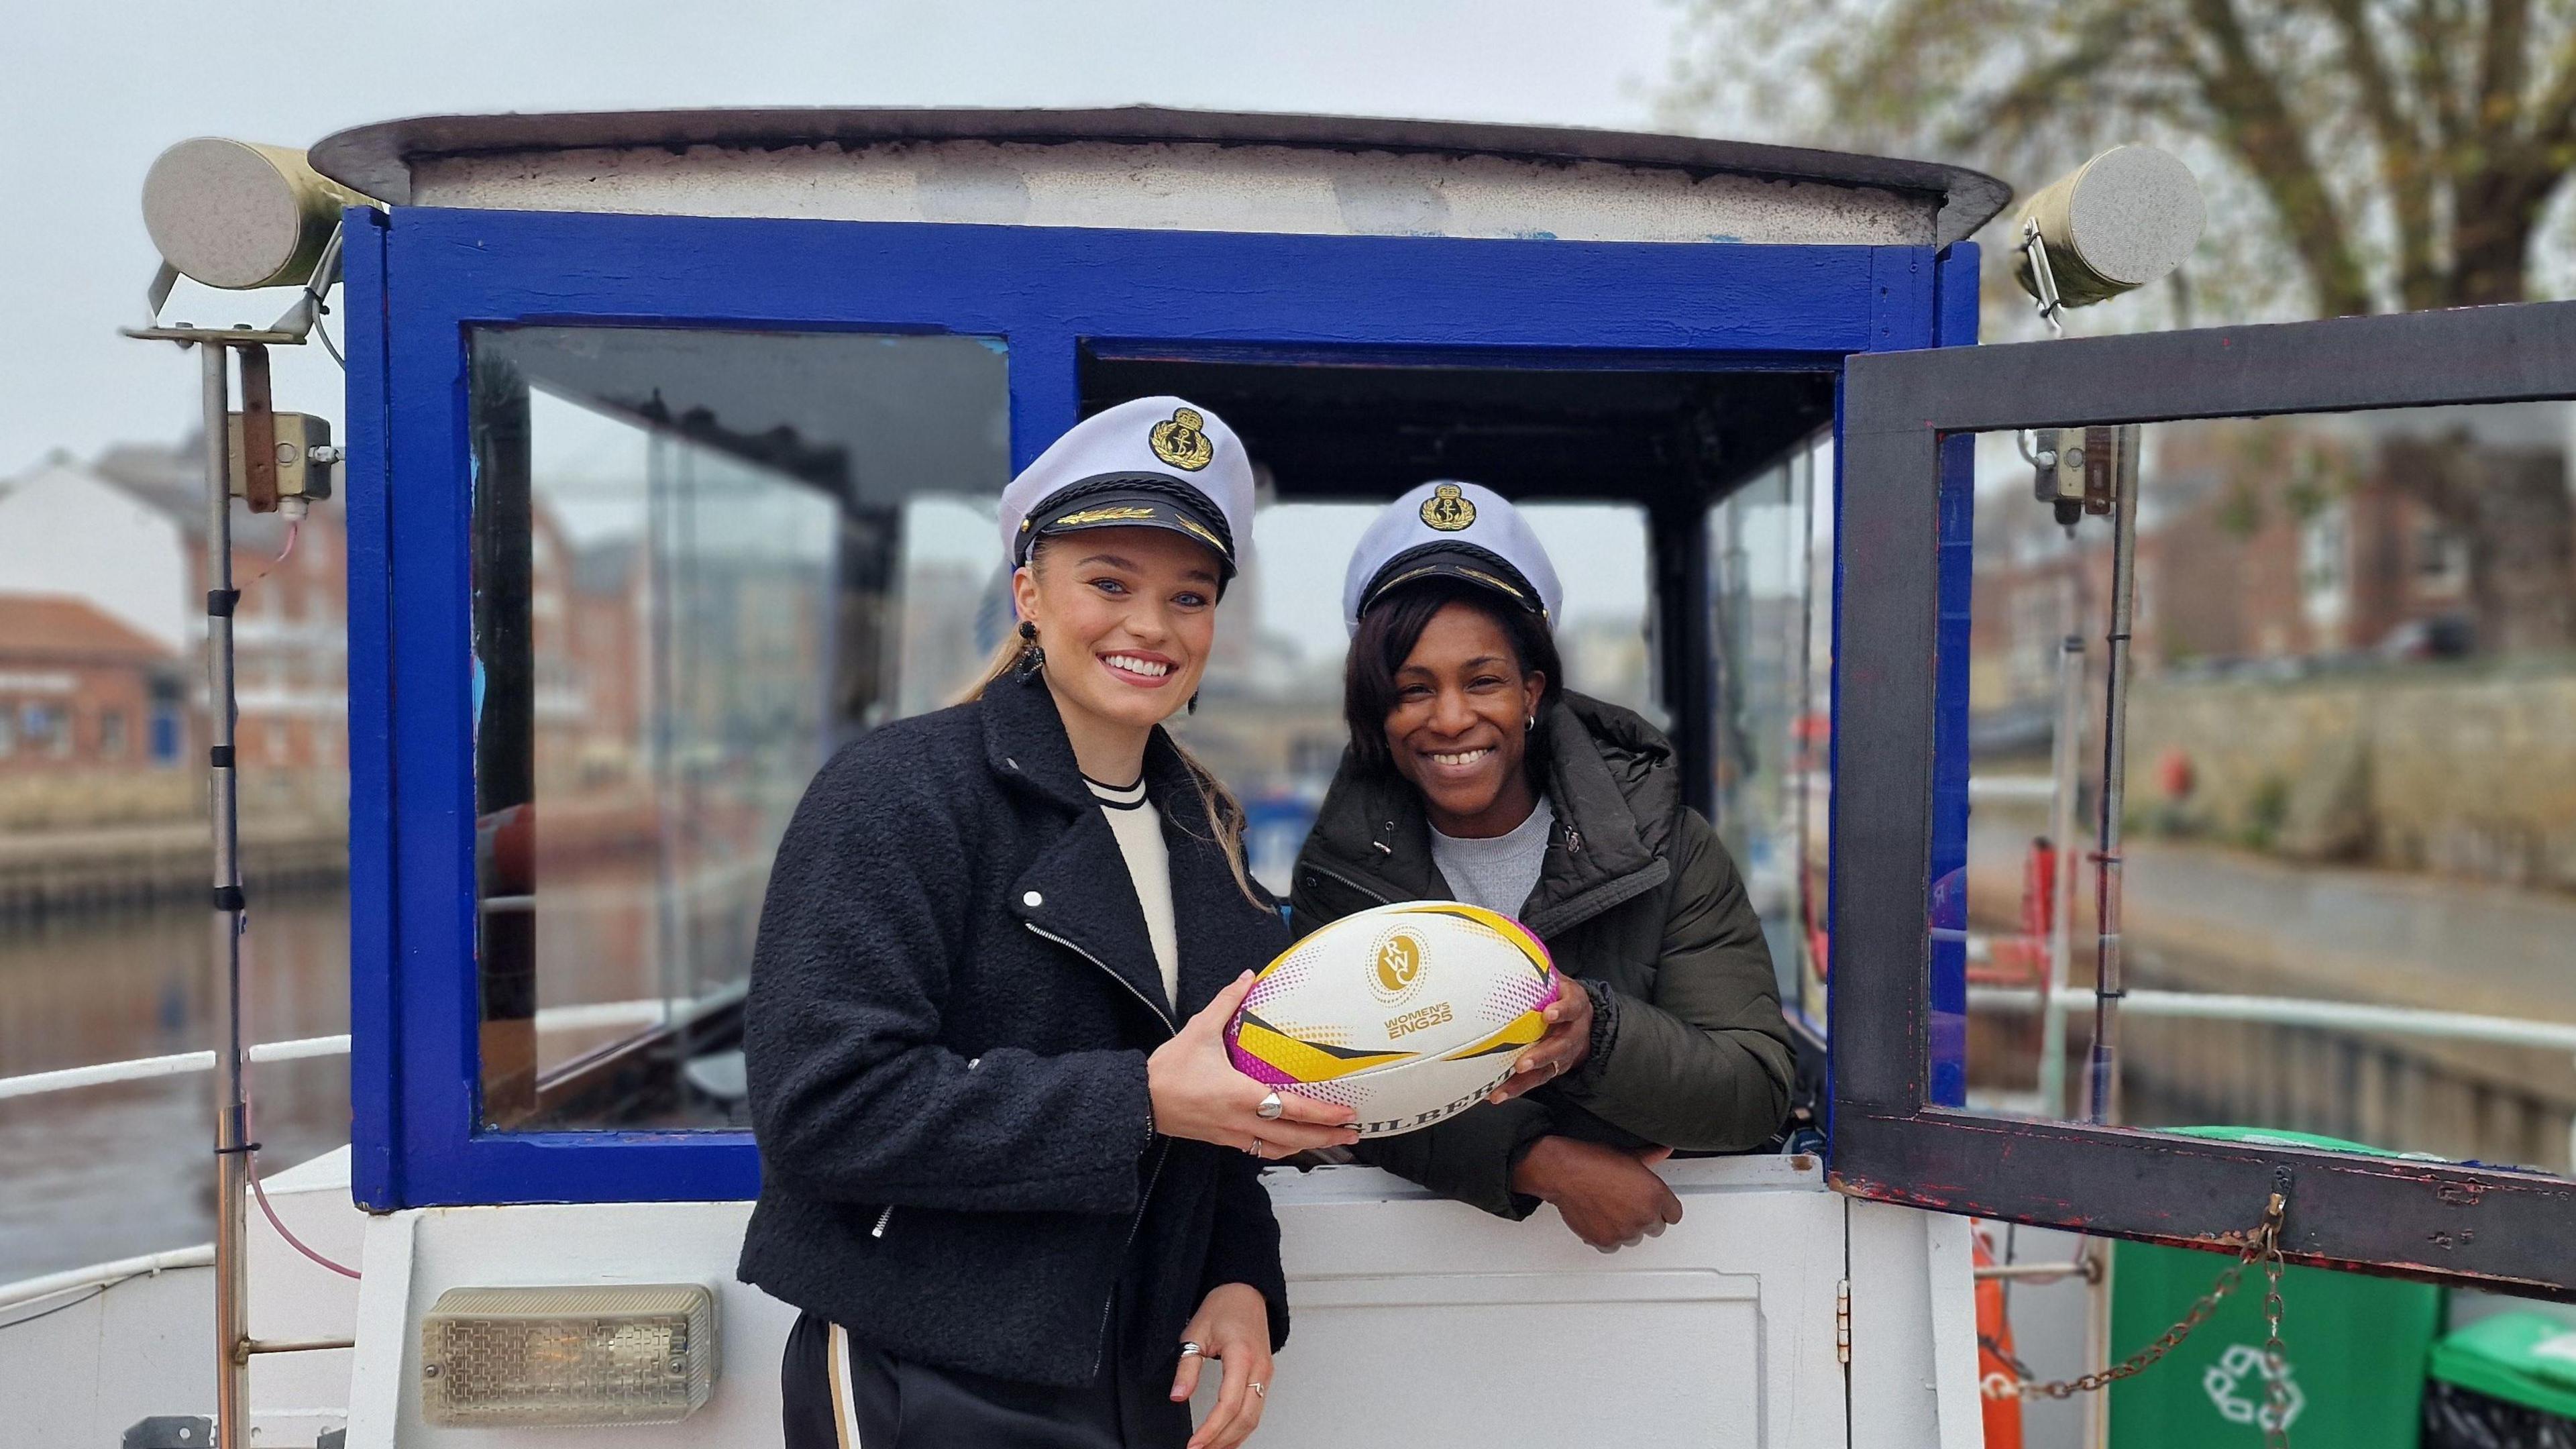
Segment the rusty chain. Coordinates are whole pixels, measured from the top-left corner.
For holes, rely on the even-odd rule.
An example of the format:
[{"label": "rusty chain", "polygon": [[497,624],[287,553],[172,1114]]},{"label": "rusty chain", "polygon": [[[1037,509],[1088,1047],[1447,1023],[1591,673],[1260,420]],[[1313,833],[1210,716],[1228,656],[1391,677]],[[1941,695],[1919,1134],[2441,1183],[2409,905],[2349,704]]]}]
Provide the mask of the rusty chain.
[{"label": "rusty chain", "polygon": [[2039,1382],[2029,1367],[1991,1338],[1980,1335],[1979,1343],[2010,1369],[2015,1382],[1999,1384],[1990,1379],[1983,1389],[1986,1398],[2043,1397],[2060,1400],[2099,1390],[2151,1367],[2187,1339],[2239,1285],[2246,1269],[2260,1261],[2265,1275],[2264,1313],[2268,1332],[2264,1348],[2265,1408],[2257,1417],[2268,1449],[2287,1449],[2288,1378],[2280,1327],[2282,1315],[2280,1237],[2286,1205],[2284,1194],[2271,1194],[2260,1226],[2244,1236],[2240,1255],[2163,1335],[2116,1365],[2069,1380]]}]

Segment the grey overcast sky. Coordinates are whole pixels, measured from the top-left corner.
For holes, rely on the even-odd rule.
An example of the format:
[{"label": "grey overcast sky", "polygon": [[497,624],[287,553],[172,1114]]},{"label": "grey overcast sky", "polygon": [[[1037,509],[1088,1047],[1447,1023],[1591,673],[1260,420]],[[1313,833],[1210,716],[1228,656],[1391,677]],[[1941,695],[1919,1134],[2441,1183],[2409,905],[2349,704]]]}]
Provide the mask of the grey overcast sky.
[{"label": "grey overcast sky", "polygon": [[[138,216],[140,182],[153,157],[171,142],[203,133],[302,146],[350,124],[427,113],[781,104],[1162,105],[1638,127],[1664,71],[1675,14],[1663,0],[979,0],[786,4],[764,0],[688,5],[641,0],[442,0],[429,4],[4,2],[7,42],[0,52],[0,277],[10,341],[0,352],[0,479],[22,473],[58,448],[85,459],[113,440],[173,440],[193,421],[195,362],[174,348],[119,339],[114,329],[139,321],[154,257]],[[310,347],[278,359],[279,406],[338,416],[339,377]],[[271,320],[283,299],[210,294],[184,287],[168,315],[200,323]]]}]

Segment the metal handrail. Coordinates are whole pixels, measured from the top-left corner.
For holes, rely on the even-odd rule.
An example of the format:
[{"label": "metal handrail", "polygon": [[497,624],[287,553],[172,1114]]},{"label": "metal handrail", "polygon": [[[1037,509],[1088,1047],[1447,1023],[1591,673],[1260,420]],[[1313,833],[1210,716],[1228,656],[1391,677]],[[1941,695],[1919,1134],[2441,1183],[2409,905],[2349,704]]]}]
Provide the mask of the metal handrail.
[{"label": "metal handrail", "polygon": [[[210,1071],[216,1066],[215,1052],[208,1050],[142,1058],[0,1078],[0,1100],[125,1082]],[[650,999],[568,1005],[539,1010],[535,1024],[540,1031],[586,1029],[623,1025],[652,1026],[675,1020],[728,994],[718,992],[714,998],[660,1000]],[[341,1034],[253,1045],[245,1049],[246,1059],[253,1064],[347,1054],[351,1037]]]},{"label": "metal handrail", "polygon": [[[215,1052],[204,1050],[0,1078],[0,1100],[107,1084],[210,1071],[216,1066]],[[245,1049],[246,1059],[255,1063],[347,1054],[351,1037],[342,1034],[256,1045]]]},{"label": "metal handrail", "polygon": [[214,1261],[212,1244],[207,1243],[67,1270],[0,1285],[0,1311],[86,1288],[107,1287],[141,1276],[156,1276],[165,1271],[211,1267]]},{"label": "metal handrail", "polygon": [[[2576,1023],[2556,1023],[2396,1006],[2294,998],[2185,992],[2132,988],[2124,995],[2124,1009],[2136,1015],[2255,1022],[2438,1037],[2576,1052]],[[1968,992],[1969,1008],[2016,1012],[2037,1011],[2041,1004],[2037,989],[1972,985]],[[2070,1008],[2062,999],[2054,1004],[2062,1011]]]}]

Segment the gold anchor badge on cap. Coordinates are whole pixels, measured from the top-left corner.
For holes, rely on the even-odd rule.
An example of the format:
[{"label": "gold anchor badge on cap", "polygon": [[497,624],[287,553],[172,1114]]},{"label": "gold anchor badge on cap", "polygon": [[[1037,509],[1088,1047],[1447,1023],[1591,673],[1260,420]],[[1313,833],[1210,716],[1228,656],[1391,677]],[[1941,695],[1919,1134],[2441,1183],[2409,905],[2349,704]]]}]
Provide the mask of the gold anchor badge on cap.
[{"label": "gold anchor badge on cap", "polygon": [[1424,501],[1419,511],[1422,521],[1431,528],[1443,532],[1463,531],[1475,522],[1477,515],[1475,504],[1464,497],[1459,485],[1443,483],[1437,486],[1433,495]]},{"label": "gold anchor badge on cap", "polygon": [[1183,471],[1196,472],[1205,468],[1213,461],[1213,444],[1203,431],[1204,417],[1197,411],[1186,407],[1177,409],[1170,419],[1154,425],[1149,434],[1151,450],[1162,461]]}]

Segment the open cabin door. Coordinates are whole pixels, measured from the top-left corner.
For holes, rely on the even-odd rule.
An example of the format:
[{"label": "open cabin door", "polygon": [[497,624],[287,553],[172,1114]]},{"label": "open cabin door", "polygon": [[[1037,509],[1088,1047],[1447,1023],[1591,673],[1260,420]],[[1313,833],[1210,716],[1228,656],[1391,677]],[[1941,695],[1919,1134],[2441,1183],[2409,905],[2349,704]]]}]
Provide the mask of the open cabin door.
[{"label": "open cabin door", "polygon": [[[2464,467],[2481,445],[2469,405],[2524,405],[2576,397],[2576,304],[2540,304],[1852,358],[1845,382],[1831,917],[1834,947],[1832,1182],[1860,1198],[2126,1238],[2207,1247],[2257,1227],[2272,1193],[2287,1198],[2282,1244],[2291,1261],[2560,1299],[2576,1294],[2576,1194],[2561,1144],[2531,1131],[2519,1166],[2198,1136],[2104,1124],[2075,1106],[2057,1120],[2013,1104],[1944,1105],[1937,1065],[1957,1062],[1973,1026],[1960,1002],[1935,997],[1934,943],[1959,931],[1959,881],[1935,879],[1933,785],[1941,761],[1965,758],[1966,741],[1944,737],[1942,651],[1940,479],[1975,433],[2318,414],[2341,433],[2266,466],[2307,470],[2311,555],[2293,625],[2322,630],[2342,619],[2326,586],[2346,552],[2323,524],[2360,487],[2329,464],[2410,455],[2423,467]],[[2560,945],[2559,968],[2504,985],[2481,978],[2466,942],[2382,936],[2378,958],[2433,995],[2380,997],[2503,1020],[2573,1021],[2559,979],[2576,946]],[[2544,424],[2515,456],[2565,482],[2566,415],[2522,411]],[[2190,560],[2229,545],[2170,532],[2153,589],[2187,590]],[[2162,438],[2174,467],[2149,469],[2138,504],[2149,511],[2184,472],[2176,432],[2146,428],[2150,459]],[[2091,918],[2076,935],[2074,1036],[2093,1015]],[[2356,970],[2311,985],[2313,996],[2368,1005],[2375,984]],[[2567,1070],[2565,1047],[2530,1051],[2532,1079]],[[2317,920],[2350,935],[2361,901]],[[2022,467],[2013,505],[2036,511]],[[2486,1047],[2505,1071],[2522,1046]],[[2255,995],[2263,984],[2238,981],[2209,989]],[[2076,843],[2089,847],[2094,823],[2089,804]],[[2078,879],[2091,896],[2096,863],[2086,859]],[[2090,776],[2103,759],[2097,743],[2083,763]]]}]

